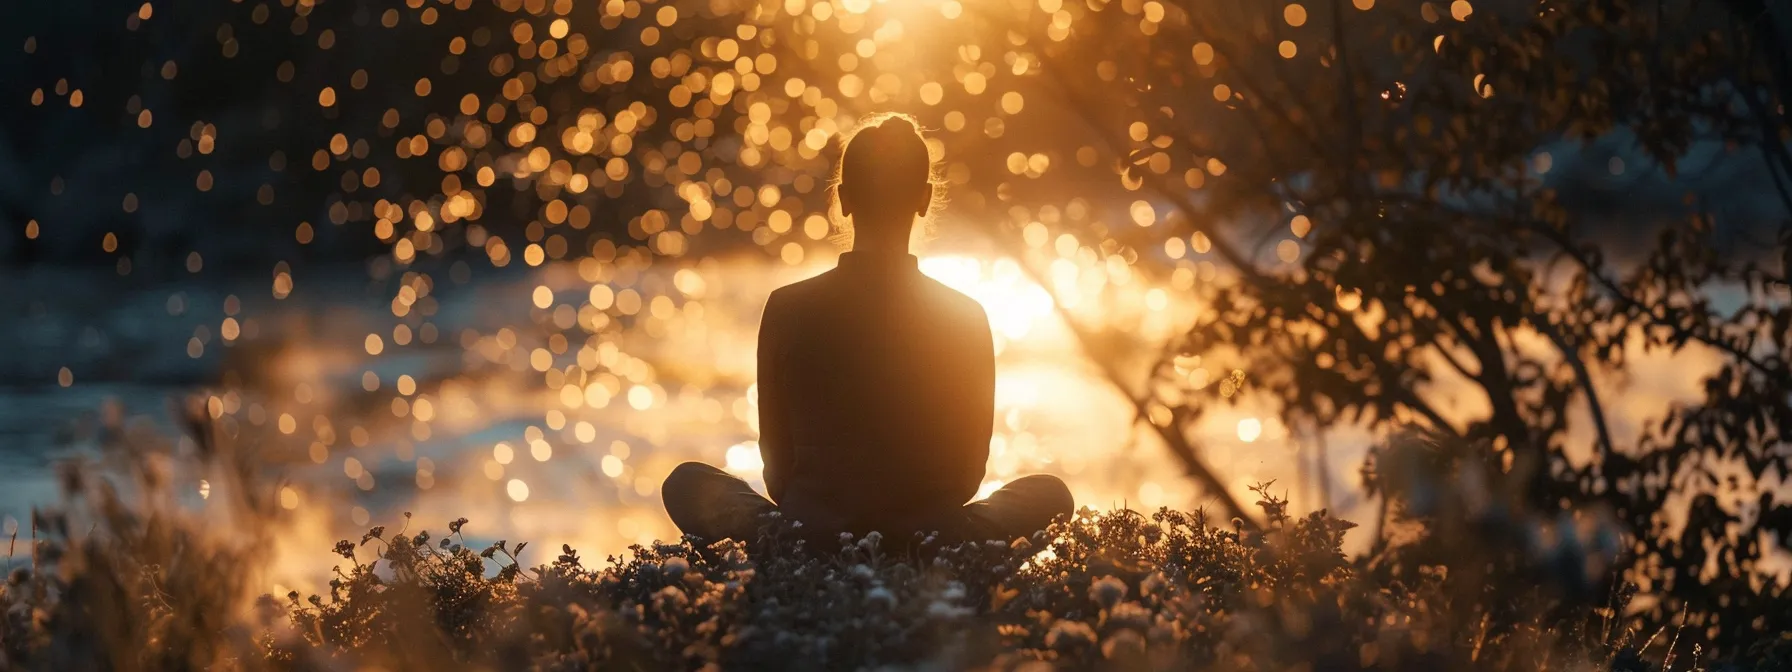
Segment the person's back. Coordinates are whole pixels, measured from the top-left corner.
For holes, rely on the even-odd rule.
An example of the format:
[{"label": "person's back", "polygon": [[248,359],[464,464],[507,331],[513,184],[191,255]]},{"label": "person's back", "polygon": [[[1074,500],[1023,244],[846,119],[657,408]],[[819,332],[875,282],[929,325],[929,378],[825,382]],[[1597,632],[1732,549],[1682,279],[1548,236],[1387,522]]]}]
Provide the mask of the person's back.
[{"label": "person's back", "polygon": [[865,530],[913,527],[966,503],[976,492],[984,473],[993,421],[994,355],[988,320],[979,303],[920,273],[912,256],[883,259],[848,252],[834,271],[774,292],[767,306],[760,336],[761,444],[768,457],[787,454],[788,464],[767,461],[767,489],[788,515],[828,527]]},{"label": "person's back", "polygon": [[936,201],[932,159],[911,118],[892,115],[868,122],[847,141],[836,189],[842,219],[850,219],[853,247],[832,271],[773,292],[762,319],[758,352],[760,444],[770,502],[727,473],[700,463],[681,464],[662,485],[662,496],[671,519],[687,534],[710,540],[751,538],[762,515],[777,509],[819,534],[880,532],[896,535],[938,530],[951,539],[1010,539],[1043,529],[1053,518],[1071,513],[1071,495],[1057,478],[1033,475],[1010,482],[985,500],[967,504],[982,482],[994,417],[994,354],[988,319],[977,302],[921,274],[907,246],[917,218],[928,216]]}]

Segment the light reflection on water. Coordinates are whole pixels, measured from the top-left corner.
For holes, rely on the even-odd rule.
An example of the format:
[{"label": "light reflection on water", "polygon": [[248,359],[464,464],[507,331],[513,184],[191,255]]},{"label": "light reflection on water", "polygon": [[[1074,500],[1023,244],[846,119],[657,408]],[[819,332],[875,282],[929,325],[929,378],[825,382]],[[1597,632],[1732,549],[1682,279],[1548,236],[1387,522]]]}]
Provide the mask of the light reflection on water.
[{"label": "light reflection on water", "polygon": [[[436,529],[464,515],[470,538],[528,540],[537,549],[570,544],[598,557],[677,534],[660,509],[658,483],[680,461],[699,460],[723,466],[760,487],[752,380],[754,342],[760,310],[770,289],[829,268],[832,260],[813,257],[797,268],[746,256],[679,266],[660,262],[637,278],[642,323],[581,348],[579,343],[555,343],[553,334],[582,335],[579,329],[539,328],[557,317],[536,300],[544,286],[553,303],[590,304],[593,285],[567,264],[434,291],[436,340],[398,343],[386,305],[374,302],[305,306],[302,283],[292,300],[268,308],[269,332],[288,337],[270,347],[239,344],[234,359],[261,368],[240,391],[215,392],[213,414],[238,424],[244,437],[260,437],[269,467],[290,482],[278,495],[306,542],[287,550],[316,556],[289,560],[293,566],[328,565],[327,546],[336,538],[355,538],[371,524],[400,525],[399,512],[411,511],[418,526]],[[1052,297],[1013,261],[944,255],[924,258],[923,271],[982,302],[998,340],[997,424],[983,493],[1028,472],[1063,476],[1081,505],[1195,508],[1206,501],[1146,428],[1135,426],[1133,406],[1087,359],[1052,305]],[[1292,489],[1294,461],[1287,431],[1266,417],[1245,443],[1237,431],[1249,408],[1217,407],[1196,428],[1206,458],[1244,502],[1248,483],[1275,478]],[[1074,307],[1077,319],[1132,326],[1130,335],[1146,344],[1135,367],[1142,372],[1164,339],[1192,319],[1196,307],[1170,303],[1137,277],[1129,285]],[[14,516],[53,493],[46,461],[20,465],[8,466],[0,512]],[[106,395],[121,396],[132,413],[157,413],[156,390],[78,385],[48,393],[59,403],[95,403]],[[1333,454],[1334,468],[1355,464],[1355,454]],[[369,334],[381,336],[377,356],[369,355]],[[679,294],[683,305],[657,305],[656,300]]]}]

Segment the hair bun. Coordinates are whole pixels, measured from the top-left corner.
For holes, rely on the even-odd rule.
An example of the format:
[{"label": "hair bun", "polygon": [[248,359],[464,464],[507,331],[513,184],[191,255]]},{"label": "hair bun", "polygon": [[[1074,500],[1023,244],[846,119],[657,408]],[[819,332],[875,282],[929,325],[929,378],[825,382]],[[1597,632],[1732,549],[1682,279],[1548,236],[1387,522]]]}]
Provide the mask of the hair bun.
[{"label": "hair bun", "polygon": [[859,127],[846,136],[836,183],[836,194],[860,212],[875,211],[899,212],[913,209],[917,193],[925,199],[933,199],[932,184],[934,180],[931,152],[915,120],[905,114],[885,113],[864,120]]},{"label": "hair bun", "polygon": [[[911,148],[911,140],[920,138],[919,128],[909,119],[899,116],[893,116],[873,125],[862,128],[852,136],[852,143],[863,142],[865,146],[876,147],[881,155],[885,151]],[[925,146],[923,141],[920,146]]]},{"label": "hair bun", "polygon": [[872,128],[880,133],[893,133],[905,136],[909,135],[920,136],[920,129],[912,119],[906,116],[892,116]]}]

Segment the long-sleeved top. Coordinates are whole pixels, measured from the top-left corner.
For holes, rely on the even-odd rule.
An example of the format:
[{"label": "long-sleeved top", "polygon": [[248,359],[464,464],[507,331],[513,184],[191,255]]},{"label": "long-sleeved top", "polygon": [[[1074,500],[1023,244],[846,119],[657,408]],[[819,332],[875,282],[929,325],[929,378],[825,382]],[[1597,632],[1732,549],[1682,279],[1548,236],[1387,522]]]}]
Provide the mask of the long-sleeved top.
[{"label": "long-sleeved top", "polygon": [[995,369],[993,343],[987,316],[978,302],[920,273],[913,255],[872,256],[848,251],[832,271],[773,291],[765,309],[758,340],[758,398],[762,449],[768,493],[787,515],[806,524],[851,529],[895,529],[960,507],[976,494],[984,473],[993,428]]}]

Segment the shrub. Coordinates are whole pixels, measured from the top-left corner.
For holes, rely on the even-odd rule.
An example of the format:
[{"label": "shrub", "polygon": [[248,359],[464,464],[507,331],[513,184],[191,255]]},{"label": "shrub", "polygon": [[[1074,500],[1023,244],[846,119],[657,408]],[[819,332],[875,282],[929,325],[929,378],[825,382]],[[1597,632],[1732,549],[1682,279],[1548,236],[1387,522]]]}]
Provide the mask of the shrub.
[{"label": "shrub", "polygon": [[[67,469],[61,509],[34,515],[23,558],[12,554],[0,598],[0,670],[325,669],[839,669],[843,668],[1336,670],[1341,669],[1696,669],[1713,661],[1681,629],[1641,620],[1628,605],[1634,590],[1601,571],[1588,574],[1589,547],[1556,530],[1553,544],[1534,543],[1539,523],[1521,510],[1487,504],[1475,469],[1446,445],[1398,440],[1379,453],[1370,479],[1391,502],[1388,519],[1418,530],[1355,560],[1342,551],[1345,532],[1355,525],[1321,512],[1295,518],[1267,483],[1256,487],[1267,525],[1209,521],[1204,512],[1083,511],[1030,538],[946,546],[929,539],[837,538],[819,546],[794,523],[770,516],[754,540],[705,543],[694,538],[637,547],[593,566],[568,546],[546,563],[525,543],[469,547],[466,518],[450,522],[444,532],[378,527],[333,547],[341,558],[323,595],[255,596],[263,569],[277,553],[278,508],[257,493],[255,461],[214,440],[195,424],[200,471],[213,477],[204,512],[181,506],[169,488],[170,446],[138,440],[107,449],[130,477],[125,493],[90,468]],[[1782,633],[1723,654],[1735,669],[1774,669],[1792,658],[1792,637]]]},{"label": "shrub", "polygon": [[[254,553],[222,552],[204,528],[176,518],[113,517],[87,535],[66,535],[66,520],[40,519],[53,542],[42,545],[37,570],[16,570],[1,591],[3,669],[333,668],[348,665],[386,668],[691,669],[817,669],[898,667],[1020,669],[1042,664],[1075,669],[1534,669],[1543,665],[1627,669],[1642,664],[1644,644],[1610,631],[1587,637],[1594,610],[1566,610],[1522,590],[1502,604],[1453,602],[1445,570],[1385,581],[1340,551],[1347,523],[1321,512],[1295,520],[1265,485],[1259,491],[1273,523],[1262,533],[1209,522],[1201,512],[1084,511],[1031,538],[940,547],[926,539],[899,555],[878,535],[841,538],[836,548],[809,548],[786,522],[771,518],[751,546],[730,540],[702,546],[694,539],[642,547],[593,568],[571,547],[531,569],[527,543],[468,547],[461,519],[448,524],[446,534],[378,527],[333,549],[343,558],[325,595],[265,596],[245,610],[232,603]],[[1785,657],[1787,645],[1766,643],[1756,655]]]}]

